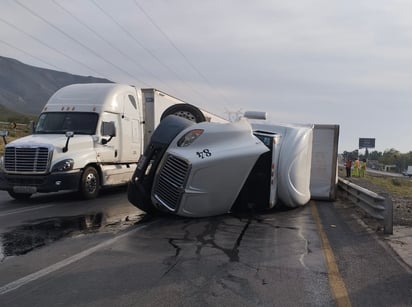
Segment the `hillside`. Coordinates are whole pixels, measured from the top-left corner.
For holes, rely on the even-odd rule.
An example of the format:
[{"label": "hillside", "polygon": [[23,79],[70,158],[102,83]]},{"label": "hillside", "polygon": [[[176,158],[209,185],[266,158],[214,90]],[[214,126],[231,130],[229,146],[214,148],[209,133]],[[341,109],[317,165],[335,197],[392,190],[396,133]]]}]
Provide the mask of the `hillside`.
[{"label": "hillside", "polygon": [[81,76],[32,66],[25,64],[13,59],[0,56],[0,106],[6,108],[2,112],[9,110],[20,113],[34,115],[38,115],[49,98],[55,91],[64,86],[76,83],[94,83],[111,82],[110,80],[88,76]]}]

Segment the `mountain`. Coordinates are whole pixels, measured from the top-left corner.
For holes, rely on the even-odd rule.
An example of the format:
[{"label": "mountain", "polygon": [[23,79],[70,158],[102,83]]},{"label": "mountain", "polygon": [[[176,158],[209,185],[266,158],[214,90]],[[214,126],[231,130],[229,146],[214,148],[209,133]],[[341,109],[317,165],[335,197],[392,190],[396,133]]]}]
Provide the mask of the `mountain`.
[{"label": "mountain", "polygon": [[82,76],[31,66],[10,58],[0,57],[0,105],[6,110],[8,109],[20,113],[32,115],[38,115],[52,94],[60,88],[70,84],[79,83],[103,83],[108,82],[113,83],[110,80],[88,76]]}]

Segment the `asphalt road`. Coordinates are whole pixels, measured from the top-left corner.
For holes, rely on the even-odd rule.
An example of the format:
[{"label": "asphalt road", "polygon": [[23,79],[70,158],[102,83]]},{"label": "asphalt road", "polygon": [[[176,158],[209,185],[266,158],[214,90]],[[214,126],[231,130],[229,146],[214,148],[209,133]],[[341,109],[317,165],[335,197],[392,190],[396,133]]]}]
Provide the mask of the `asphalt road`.
[{"label": "asphalt road", "polygon": [[249,212],[239,215],[225,215],[207,218],[192,219],[166,216],[149,218],[128,203],[124,189],[107,192],[97,199],[85,202],[78,199],[71,193],[38,196],[26,203],[11,200],[5,192],[0,191],[0,229],[2,246],[0,250],[0,306],[239,306],[412,306],[412,273],[384,243],[362,226],[345,205],[339,202],[312,202],[305,207],[287,211]]}]

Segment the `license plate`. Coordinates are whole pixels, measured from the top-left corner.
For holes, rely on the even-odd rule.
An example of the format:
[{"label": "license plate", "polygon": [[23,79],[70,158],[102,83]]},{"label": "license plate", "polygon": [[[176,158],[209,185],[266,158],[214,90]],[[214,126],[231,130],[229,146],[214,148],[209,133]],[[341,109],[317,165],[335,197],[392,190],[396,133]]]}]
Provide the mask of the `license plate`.
[{"label": "license plate", "polygon": [[37,188],[32,186],[14,186],[13,188],[13,192],[17,193],[28,194],[32,194],[37,192]]}]

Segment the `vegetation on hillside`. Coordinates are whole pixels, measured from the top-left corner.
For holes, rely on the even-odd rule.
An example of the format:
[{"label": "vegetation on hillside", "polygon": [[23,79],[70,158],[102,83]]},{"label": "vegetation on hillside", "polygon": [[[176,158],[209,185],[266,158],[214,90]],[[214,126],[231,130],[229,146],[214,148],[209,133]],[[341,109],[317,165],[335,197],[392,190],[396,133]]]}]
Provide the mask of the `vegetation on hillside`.
[{"label": "vegetation on hillside", "polygon": [[[0,104],[0,130],[7,130],[9,135],[5,138],[7,142],[11,142],[11,141],[16,139],[27,135],[31,133],[31,123],[37,120],[35,116],[28,115],[16,112],[8,109]],[[4,141],[3,137],[0,137],[0,155],[4,153]]]},{"label": "vegetation on hillside", "polygon": [[1,105],[0,106],[0,122],[5,122],[27,124],[31,121],[36,119],[36,116],[19,113],[11,110]]},{"label": "vegetation on hillside", "polygon": [[41,68],[25,64],[17,60],[0,56],[0,105],[4,106],[11,110],[18,112],[35,115],[40,113],[48,99],[59,89],[70,84],[81,83],[106,83],[111,81],[106,79],[87,76],[74,75],[64,72]]}]

